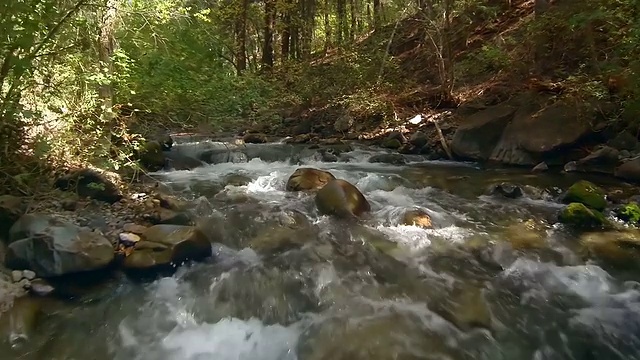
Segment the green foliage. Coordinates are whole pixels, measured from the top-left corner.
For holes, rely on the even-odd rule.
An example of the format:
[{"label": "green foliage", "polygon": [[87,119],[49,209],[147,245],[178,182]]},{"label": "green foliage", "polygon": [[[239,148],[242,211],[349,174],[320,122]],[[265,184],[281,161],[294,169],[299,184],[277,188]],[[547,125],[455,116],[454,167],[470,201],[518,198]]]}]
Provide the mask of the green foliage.
[{"label": "green foliage", "polygon": [[636,224],[640,223],[640,207],[637,203],[633,202],[622,206],[615,211],[616,216],[622,220],[627,222],[631,224]]},{"label": "green foliage", "polygon": [[459,77],[475,77],[481,75],[494,74],[509,68],[512,62],[511,55],[503,48],[497,45],[490,44],[486,44],[477,50],[467,55],[457,63],[455,71]]}]

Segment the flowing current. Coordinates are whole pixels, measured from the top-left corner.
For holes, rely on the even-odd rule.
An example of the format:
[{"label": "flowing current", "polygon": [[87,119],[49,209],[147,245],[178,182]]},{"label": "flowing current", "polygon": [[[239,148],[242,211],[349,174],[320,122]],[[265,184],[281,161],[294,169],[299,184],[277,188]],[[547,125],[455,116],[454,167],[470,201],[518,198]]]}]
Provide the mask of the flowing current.
[{"label": "flowing current", "polygon": [[[525,171],[481,169],[474,164],[432,161],[410,156],[405,166],[368,162],[369,158],[383,151],[363,147],[340,154],[336,162],[325,162],[314,152],[283,144],[250,145],[251,154],[189,171],[165,171],[152,174],[175,193],[193,202],[192,212],[218,242],[214,243],[214,256],[206,261],[183,265],[173,274],[146,281],[121,275],[63,301],[48,302],[36,329],[20,346],[3,345],[0,350],[1,359],[190,360],[467,359],[507,360],[524,359],[640,359],[640,284],[636,273],[615,271],[582,256],[576,237],[554,222],[559,208],[556,196],[579,176],[533,176]],[[287,178],[300,166],[323,169],[356,185],[372,205],[372,214],[360,223],[340,221],[317,213],[312,194],[285,192]],[[430,215],[435,229],[402,225],[402,215],[409,209],[422,209]],[[520,185],[525,195],[516,199],[487,194],[487,187],[504,181]],[[179,143],[175,150],[194,155],[210,143]],[[283,241],[290,246],[271,251],[258,251]]]}]

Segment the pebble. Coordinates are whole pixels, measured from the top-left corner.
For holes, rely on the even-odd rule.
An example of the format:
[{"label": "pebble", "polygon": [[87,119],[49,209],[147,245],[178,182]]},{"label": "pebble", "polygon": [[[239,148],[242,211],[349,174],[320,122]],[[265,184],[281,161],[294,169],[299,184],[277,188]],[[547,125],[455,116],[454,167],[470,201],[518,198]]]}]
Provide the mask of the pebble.
[{"label": "pebble", "polygon": [[27,279],[30,280],[32,280],[36,278],[36,273],[30,270],[25,270],[22,272],[22,276]]},{"label": "pebble", "polygon": [[20,282],[23,278],[23,272],[19,270],[13,270],[11,273],[11,277],[13,282],[16,283]]},{"label": "pebble", "polygon": [[33,294],[41,296],[45,296],[51,293],[56,289],[53,287],[44,280],[42,279],[36,279],[31,282],[31,286],[30,291]]},{"label": "pebble", "polygon": [[27,279],[23,279],[18,282],[18,285],[24,289],[30,289],[31,287],[31,282]]},{"label": "pebble", "polygon": [[138,235],[131,233],[120,233],[119,236],[120,243],[121,243],[126,246],[131,246],[140,241],[141,237]]}]

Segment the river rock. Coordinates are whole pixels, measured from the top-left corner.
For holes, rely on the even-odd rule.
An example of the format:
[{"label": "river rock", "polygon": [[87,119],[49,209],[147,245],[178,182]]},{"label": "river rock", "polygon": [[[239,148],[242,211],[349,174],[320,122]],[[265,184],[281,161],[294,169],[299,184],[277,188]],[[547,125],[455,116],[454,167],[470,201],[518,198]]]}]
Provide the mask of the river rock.
[{"label": "river rock", "polygon": [[588,172],[592,172],[612,174],[619,160],[619,156],[620,152],[616,149],[608,146],[603,146],[590,154],[580,159],[575,162],[575,169],[579,171]]},{"label": "river rock", "polygon": [[520,198],[524,195],[523,191],[521,187],[515,184],[503,182],[504,183],[494,184],[490,186],[487,192],[491,195],[496,195],[511,199],[515,199]]},{"label": "river rock", "polygon": [[549,168],[546,162],[542,162],[533,167],[532,172],[537,173],[544,172],[548,170]]},{"label": "river rock", "polygon": [[286,191],[302,191],[319,190],[332,180],[336,179],[334,175],[327,171],[311,168],[298,168],[289,178],[286,185]]},{"label": "river rock", "polygon": [[266,143],[267,141],[267,137],[265,134],[259,133],[249,133],[244,135],[242,139],[245,143],[250,144],[255,144]]},{"label": "river rock", "polygon": [[620,151],[624,150],[629,151],[633,151],[637,149],[638,145],[638,139],[628,131],[623,131],[612,139],[607,142],[608,145]]},{"label": "river rock", "polygon": [[118,235],[119,243],[124,245],[127,246],[132,246],[134,245],[142,239],[139,235],[131,233],[121,233]]},{"label": "river rock", "polygon": [[250,183],[252,180],[250,177],[242,174],[229,174],[224,177],[222,182],[224,186],[230,185],[233,186],[244,186]]},{"label": "river rock", "polygon": [[506,126],[516,112],[517,108],[509,104],[501,104],[479,111],[468,117],[460,124],[453,137],[451,145],[451,150],[457,155],[463,158],[467,158],[477,160],[485,160],[489,158],[501,137]]},{"label": "river rock", "polygon": [[411,135],[411,136],[408,142],[417,148],[421,148],[425,146],[429,142],[429,138],[428,137],[425,133],[421,131],[418,131]]},{"label": "river rock", "polygon": [[21,197],[18,197],[10,195],[2,195],[0,198],[0,238],[6,235],[13,224],[25,213],[26,209],[26,204]]},{"label": "river rock", "polygon": [[415,226],[420,227],[425,229],[429,229],[434,228],[430,217],[424,210],[418,209],[412,209],[407,211],[403,214],[402,221],[403,225]]},{"label": "river rock", "polygon": [[334,128],[337,132],[344,133],[349,131],[352,127],[354,123],[354,121],[353,117],[349,114],[343,114],[335,120],[334,124]]},{"label": "river rock", "polygon": [[55,182],[55,186],[63,190],[74,191],[80,196],[94,199],[112,204],[122,199],[122,194],[116,185],[112,182],[104,175],[93,169],[80,169],[69,173],[59,178]]},{"label": "river rock", "polygon": [[126,223],[125,225],[124,223],[122,230],[125,232],[131,233],[139,235],[143,234],[148,228],[148,227],[141,225],[133,223]]},{"label": "river rock", "polygon": [[191,225],[192,221],[191,217],[185,212],[180,212],[163,208],[157,208],[149,214],[145,214],[143,218],[153,224],[159,224],[182,225]]},{"label": "river rock", "polygon": [[24,278],[31,281],[32,279],[33,281],[36,277],[36,273],[30,270],[24,270],[22,273],[23,278]]},{"label": "river rock", "polygon": [[581,203],[571,203],[560,212],[559,219],[560,222],[571,226],[579,230],[609,227],[609,223],[605,216],[600,212],[596,210],[588,208],[588,207]]},{"label": "river rock", "polygon": [[358,217],[371,210],[370,204],[359,190],[353,184],[341,179],[334,179],[329,182],[321,189],[317,193],[315,199],[315,203],[320,213],[326,215],[334,215],[341,218],[350,218],[354,216]]},{"label": "river rock", "polygon": [[545,229],[542,223],[538,222],[533,219],[528,219],[530,220],[516,222],[505,227],[504,231],[501,237],[508,241],[512,248],[516,250],[520,250],[543,249],[548,247]]},{"label": "river rock", "polygon": [[43,279],[33,279],[30,283],[30,288],[29,290],[31,294],[39,296],[46,296],[52,294],[55,290],[56,289],[45,280]]},{"label": "river rock", "polygon": [[378,154],[373,156],[367,160],[371,163],[383,163],[397,165],[402,165],[406,164],[406,160],[404,156],[400,154]]},{"label": "river rock", "polygon": [[482,292],[482,288],[478,286],[473,286],[468,284],[464,284],[456,287],[448,297],[448,301],[443,304],[437,304],[432,306],[434,311],[440,314],[460,329],[464,331],[468,331],[475,328],[491,329],[492,323],[492,317],[490,308]]},{"label": "river rock", "polygon": [[640,156],[625,162],[619,166],[614,170],[614,174],[616,177],[637,182],[640,181]]},{"label": "river rock", "polygon": [[563,203],[580,203],[585,205],[590,208],[600,211],[604,210],[608,204],[605,197],[605,193],[601,188],[590,182],[585,180],[581,180],[573,184],[564,195],[562,199]]},{"label": "river rock", "polygon": [[[48,277],[101,269],[110,264],[114,257],[114,249],[109,240],[99,233],[84,230],[74,225],[57,221],[42,215],[25,215],[12,227],[10,239],[12,241],[8,247],[6,257],[6,265],[11,268],[32,270],[42,277]],[[24,234],[24,238],[19,237]]]},{"label": "river rock", "polygon": [[190,226],[168,225],[156,225],[149,228],[143,235],[143,239],[135,244],[133,252],[124,259],[124,267],[130,269],[146,269],[174,264],[179,264],[188,260],[200,260],[212,255],[212,247],[207,237],[200,229]]}]

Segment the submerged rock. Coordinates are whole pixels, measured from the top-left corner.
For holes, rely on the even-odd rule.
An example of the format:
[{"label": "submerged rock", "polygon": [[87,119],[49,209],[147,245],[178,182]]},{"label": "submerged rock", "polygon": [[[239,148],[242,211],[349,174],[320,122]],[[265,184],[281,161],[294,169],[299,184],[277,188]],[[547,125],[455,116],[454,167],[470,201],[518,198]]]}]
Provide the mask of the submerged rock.
[{"label": "submerged rock", "polygon": [[589,181],[581,180],[572,185],[565,194],[562,199],[564,203],[581,203],[592,209],[600,211],[604,210],[607,206],[607,202],[605,198],[605,192],[599,187]]},{"label": "submerged rock", "polygon": [[103,268],[110,264],[114,257],[114,250],[111,242],[100,233],[84,230],[74,225],[58,221],[42,215],[25,215],[12,227],[10,240],[12,241],[8,247],[6,257],[6,266],[15,269],[29,269],[44,277],[58,276],[66,274],[95,270]]},{"label": "submerged rock", "polygon": [[586,254],[600,259],[611,265],[619,267],[640,267],[640,232],[635,230],[625,231],[614,231],[594,232],[582,234],[580,238],[580,243],[588,253]]},{"label": "submerged rock", "polygon": [[608,227],[609,223],[605,216],[601,212],[587,207],[581,203],[571,203],[562,210],[559,216],[559,220],[560,222],[571,226],[578,229],[590,229]]},{"label": "submerged rock", "polygon": [[286,191],[300,191],[319,190],[332,180],[334,180],[335,176],[329,172],[313,168],[299,168],[288,179],[286,186]]},{"label": "submerged rock", "polygon": [[383,163],[397,165],[402,165],[406,164],[406,160],[404,156],[400,154],[378,154],[373,156],[367,160],[371,163]]},{"label": "submerged rock", "polygon": [[502,196],[506,198],[513,199],[521,198],[524,194],[522,189],[520,186],[510,183],[503,182],[503,183],[491,185],[488,190],[489,195],[497,195]]},{"label": "submerged rock", "polygon": [[212,255],[212,250],[211,245],[206,235],[196,227],[175,225],[156,225],[149,228],[143,235],[143,240],[139,241],[135,244],[133,252],[125,258],[124,267],[130,269],[147,269],[160,266],[176,265],[188,260],[200,260]]},{"label": "submerged rock", "polygon": [[41,312],[41,304],[40,299],[29,297],[21,297],[14,300],[13,305],[5,312],[0,312],[0,336],[4,339],[8,339],[13,346],[20,345],[28,341],[36,329]]},{"label": "submerged rock", "polygon": [[315,199],[315,203],[320,213],[326,215],[334,215],[341,218],[345,218],[358,217],[371,210],[370,204],[359,190],[353,184],[341,179],[334,179],[329,182],[321,189],[317,193]]},{"label": "submerged rock", "polygon": [[122,195],[117,186],[104,175],[93,169],[81,169],[72,172],[61,177],[55,181],[55,186],[63,190],[74,191],[80,196],[86,197],[109,203],[114,203],[122,199]]},{"label": "submerged rock", "polygon": [[532,172],[536,173],[543,172],[547,171],[549,168],[546,162],[542,162],[533,167]]}]

